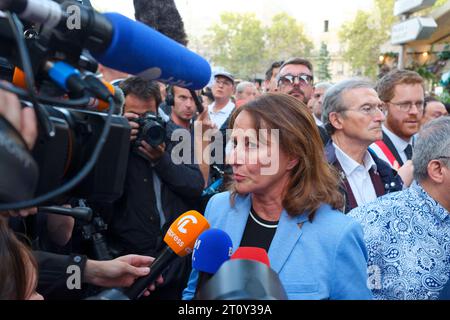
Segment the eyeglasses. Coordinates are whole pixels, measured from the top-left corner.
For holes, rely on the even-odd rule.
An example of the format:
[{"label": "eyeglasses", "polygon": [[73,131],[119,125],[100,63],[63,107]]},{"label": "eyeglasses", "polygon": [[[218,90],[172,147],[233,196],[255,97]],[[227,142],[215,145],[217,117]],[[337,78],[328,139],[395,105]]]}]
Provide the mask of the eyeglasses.
[{"label": "eyeglasses", "polygon": [[359,112],[365,115],[372,116],[374,116],[378,113],[376,112],[380,112],[384,115],[385,115],[387,111],[384,105],[382,104],[366,104],[357,109],[350,109],[342,110],[341,112],[351,111],[358,112]]},{"label": "eyeglasses", "polygon": [[396,103],[392,102],[388,102],[399,107],[400,110],[404,112],[410,112],[411,109],[413,105],[415,105],[418,111],[421,112],[423,111],[424,107],[424,101],[417,101],[415,102],[409,101],[405,102]]},{"label": "eyeglasses", "polygon": [[313,76],[305,74],[301,74],[297,75],[298,76],[287,74],[289,75],[280,76],[280,77],[278,81],[279,85],[284,86],[290,86],[294,85],[295,81],[295,79],[298,79],[299,84],[302,86],[312,85],[313,83]]},{"label": "eyeglasses", "polygon": [[231,81],[223,80],[215,80],[214,83],[221,86],[232,86],[232,82]]},{"label": "eyeglasses", "polygon": [[440,156],[436,158],[436,160],[441,159],[450,159],[450,156]]}]

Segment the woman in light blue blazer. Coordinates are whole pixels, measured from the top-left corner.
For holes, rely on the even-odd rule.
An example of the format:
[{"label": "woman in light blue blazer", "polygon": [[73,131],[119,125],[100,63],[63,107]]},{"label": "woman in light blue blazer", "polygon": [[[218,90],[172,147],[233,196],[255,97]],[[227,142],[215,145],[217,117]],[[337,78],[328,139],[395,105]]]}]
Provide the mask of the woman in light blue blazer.
[{"label": "woman in light blue blazer", "polygon": [[[205,214],[212,227],[222,229],[230,235],[235,250],[240,246],[260,247],[267,250],[272,268],[278,275],[289,299],[371,299],[372,295],[367,285],[367,254],[360,225],[351,218],[336,210],[343,207],[343,200],[338,188],[338,179],[326,162],[319,133],[312,117],[303,103],[293,97],[282,94],[266,94],[235,111],[230,122],[232,132],[227,153],[227,162],[233,167],[233,184],[230,191],[216,195],[208,203]],[[183,294],[183,299],[193,299],[199,274],[193,269],[188,285]]]}]

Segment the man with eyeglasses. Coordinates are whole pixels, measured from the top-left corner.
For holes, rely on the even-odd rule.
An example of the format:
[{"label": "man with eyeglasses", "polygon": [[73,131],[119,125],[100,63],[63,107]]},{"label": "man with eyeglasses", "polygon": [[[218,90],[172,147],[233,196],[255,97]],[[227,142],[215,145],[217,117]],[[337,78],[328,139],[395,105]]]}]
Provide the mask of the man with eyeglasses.
[{"label": "man with eyeglasses", "polygon": [[313,68],[311,62],[305,59],[299,58],[291,58],[283,63],[283,64],[280,68],[277,78],[278,91],[284,93],[288,94],[302,101],[306,106],[312,95],[314,78],[313,75]]},{"label": "man with eyeglasses", "polygon": [[375,299],[384,300],[414,300],[437,299],[449,278],[450,272],[450,171],[450,117],[442,117],[431,121],[422,128],[415,144],[415,151],[413,157],[414,181],[410,188],[384,196],[371,203],[352,210],[349,215],[359,221],[363,227],[366,246],[368,250],[368,258],[369,282]]},{"label": "man with eyeglasses", "polygon": [[419,130],[424,108],[424,93],[425,91],[423,78],[415,72],[406,70],[393,70],[380,79],[377,84],[376,89],[380,98],[385,104],[387,110],[386,121],[383,127],[383,135],[382,140],[378,141],[371,146],[371,149],[375,151],[379,157],[389,162],[393,168],[397,170],[413,157],[413,137]]},{"label": "man with eyeglasses", "polygon": [[[313,84],[314,82],[313,71],[313,67],[310,61],[297,57],[287,59],[281,66],[277,78],[277,84],[278,92],[288,94],[303,102],[306,108],[314,90]],[[318,125],[319,132],[324,145],[329,141],[329,137],[325,129]]]},{"label": "man with eyeglasses", "polygon": [[212,86],[212,92],[215,100],[212,104],[208,106],[208,111],[211,121],[220,129],[236,106],[232,101],[231,98],[234,92],[234,79],[233,75],[227,72],[217,72],[214,76],[214,82]]},{"label": "man with eyeglasses", "polygon": [[343,210],[346,213],[356,207],[370,202],[387,193],[402,190],[403,182],[399,175],[385,162],[368,149],[371,144],[382,138],[382,124],[385,119],[383,103],[379,98],[372,84],[364,79],[355,78],[340,82],[327,90],[323,103],[322,120],[326,129],[331,136],[331,141],[324,147],[328,162],[336,168],[340,174],[342,182],[342,191],[345,196],[345,206]]}]

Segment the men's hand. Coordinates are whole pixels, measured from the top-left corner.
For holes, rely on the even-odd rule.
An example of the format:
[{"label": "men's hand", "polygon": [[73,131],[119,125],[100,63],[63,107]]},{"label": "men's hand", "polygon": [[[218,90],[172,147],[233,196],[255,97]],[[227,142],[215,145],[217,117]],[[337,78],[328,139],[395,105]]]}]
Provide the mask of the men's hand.
[{"label": "men's hand", "polygon": [[205,109],[202,113],[198,115],[197,119],[195,120],[194,125],[195,130],[199,129],[201,128],[203,133],[204,133],[208,130],[212,130],[213,131],[217,129],[218,129],[215,123],[212,122],[209,116],[208,109]]},{"label": "men's hand", "polygon": [[155,147],[150,146],[147,142],[143,141],[142,140],[140,148],[139,146],[139,151],[143,154],[150,160],[154,162],[158,161],[163,155],[165,151],[166,146],[165,143],[160,144],[159,146]]},{"label": "men's hand", "polygon": [[[86,264],[85,273],[85,282],[104,287],[129,287],[139,278],[149,274],[151,265],[155,259],[152,257],[137,255],[128,255],[107,261],[102,261],[88,260]],[[155,285],[164,283],[161,275],[156,281],[156,283],[151,284],[148,289],[151,291],[155,291]],[[147,296],[151,293],[147,291],[143,294]]]},{"label": "men's hand", "polygon": [[413,180],[413,172],[414,168],[413,163],[411,160],[409,160],[405,162],[403,166],[398,169],[398,174],[401,178],[403,181],[405,187],[409,187],[411,184]]},{"label": "men's hand", "polygon": [[133,121],[130,120],[139,118],[139,116],[137,114],[133,113],[125,113],[124,116],[128,121],[131,127],[132,128],[130,137],[130,141],[132,141],[136,140],[139,128],[139,124]]},{"label": "men's hand", "polygon": [[34,110],[31,108],[22,108],[18,97],[14,94],[0,89],[0,114],[21,134],[29,149],[32,149],[38,135],[37,122],[36,116]]}]

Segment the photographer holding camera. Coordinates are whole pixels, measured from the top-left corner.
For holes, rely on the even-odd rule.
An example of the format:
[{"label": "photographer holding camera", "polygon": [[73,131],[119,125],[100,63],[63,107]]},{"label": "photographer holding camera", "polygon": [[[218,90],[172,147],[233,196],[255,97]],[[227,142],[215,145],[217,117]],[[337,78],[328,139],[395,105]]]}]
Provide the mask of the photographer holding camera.
[{"label": "photographer holding camera", "polygon": [[[122,82],[120,86],[125,96],[124,115],[128,120],[132,128],[131,135],[132,140],[123,195],[113,206],[112,218],[109,224],[108,240],[111,248],[119,254],[125,254],[131,252],[153,256],[157,255],[167,228],[181,213],[195,208],[204,186],[204,181],[198,166],[194,164],[186,164],[176,165],[171,158],[171,152],[178,142],[171,141],[172,132],[180,128],[172,122],[166,123],[156,116],[157,108],[161,101],[158,83],[154,81],[147,81],[137,77],[131,77]],[[156,296],[167,298],[179,298],[188,275],[189,264],[187,260],[181,260],[179,264],[174,264],[164,276],[166,290],[158,290]]]}]

